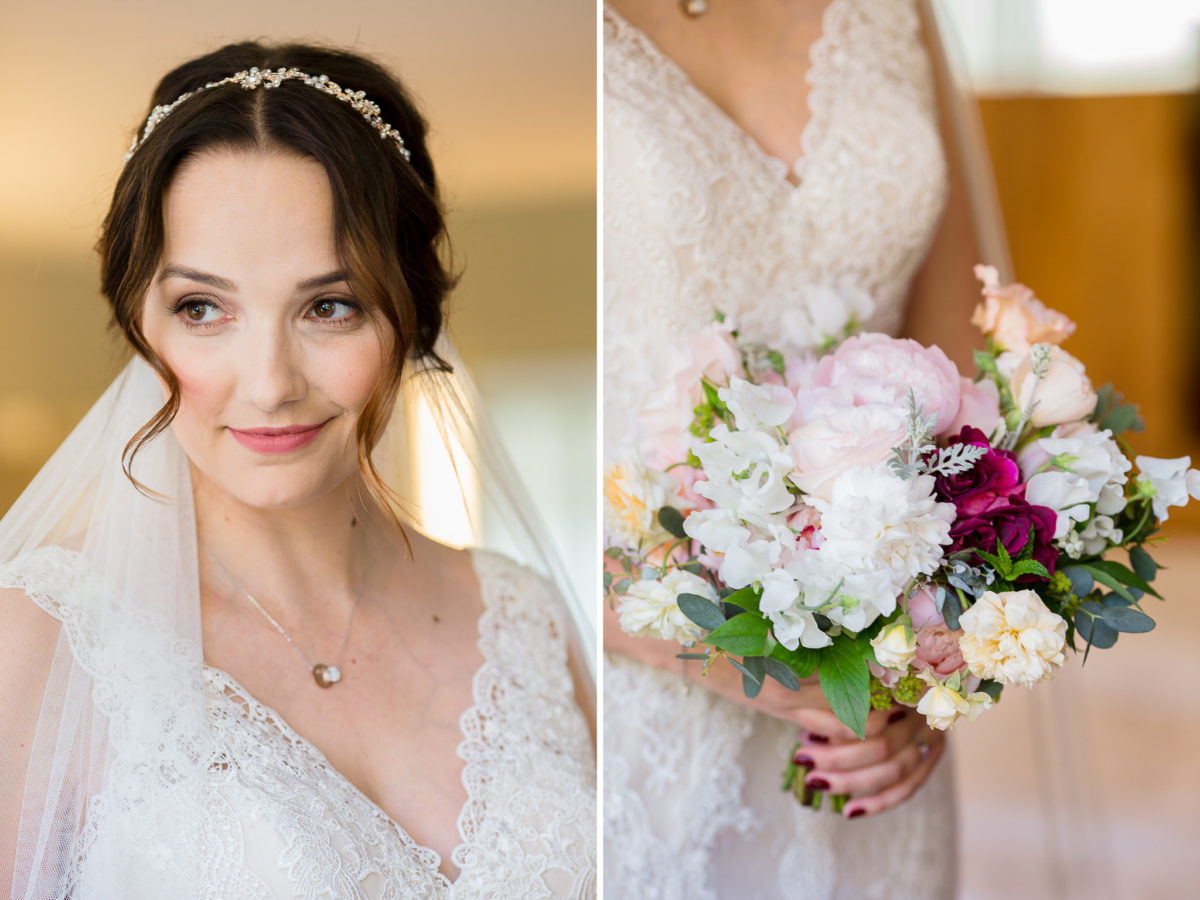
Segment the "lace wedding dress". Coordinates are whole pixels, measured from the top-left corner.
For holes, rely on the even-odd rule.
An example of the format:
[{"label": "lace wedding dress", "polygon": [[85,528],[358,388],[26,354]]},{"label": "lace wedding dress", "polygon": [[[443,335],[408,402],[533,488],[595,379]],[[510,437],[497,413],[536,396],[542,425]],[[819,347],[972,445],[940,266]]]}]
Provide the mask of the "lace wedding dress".
[{"label": "lace wedding dress", "polygon": [[[716,308],[731,316],[741,331],[787,349],[819,331],[829,292],[868,294],[876,301],[867,329],[896,332],[910,280],[927,250],[945,201],[947,169],[938,131],[933,80],[913,0],[831,0],[810,57],[810,111],[792,184],[786,162],[771,157],[692,84],[682,70],[612,9],[605,12],[604,300],[605,454],[610,462],[631,451],[643,397],[669,376],[670,345],[710,323]],[[609,656],[605,675],[605,886],[612,900],[738,898],[935,900],[954,895],[955,822],[948,760],[910,801],[885,814],[852,821],[802,808],[779,790],[779,775],[797,729],[697,688],[683,690],[680,676]]]},{"label": "lace wedding dress", "polygon": [[[473,705],[460,719],[467,801],[457,820],[461,841],[451,858],[462,872],[452,884],[439,872],[440,856],[417,843],[270,708],[260,704],[227,673],[192,660],[207,696],[207,775],[199,786],[182,784],[130,804],[101,790],[87,800],[89,816],[105,825],[102,833],[83,831],[93,852],[54,877],[69,880],[74,897],[196,897],[253,900],[272,898],[414,898],[592,898],[595,892],[595,773],[590,737],[574,696],[566,659],[567,612],[545,580],[498,554],[477,550],[471,553],[485,608],[477,626],[483,663],[473,678]],[[113,648],[99,645],[86,598],[106,589],[80,553],[48,545],[0,566],[0,587],[14,589],[61,622],[77,667],[93,677],[96,706],[112,713],[108,751],[117,756],[126,740],[149,741],[151,734],[130,734],[130,723],[119,721],[117,693],[151,688],[138,684],[137,658],[188,654],[186,648],[142,645],[139,657],[114,659]],[[134,621],[120,628],[132,645],[157,628],[148,621]],[[140,835],[114,856],[103,851],[124,833]],[[170,706],[170,697],[151,697],[150,702]],[[199,859],[199,873],[186,871]],[[173,735],[157,735],[165,746]]]}]

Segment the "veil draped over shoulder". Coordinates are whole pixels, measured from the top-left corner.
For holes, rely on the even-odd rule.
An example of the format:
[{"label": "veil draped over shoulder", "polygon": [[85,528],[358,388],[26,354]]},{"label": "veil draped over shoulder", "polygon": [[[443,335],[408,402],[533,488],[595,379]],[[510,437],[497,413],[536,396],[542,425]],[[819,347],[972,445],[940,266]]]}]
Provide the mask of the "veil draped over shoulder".
[{"label": "veil draped over shoulder", "polygon": [[[156,412],[164,398],[158,379],[147,363],[136,357],[113,382],[0,522],[0,644],[11,675],[0,702],[0,876],[11,868],[13,898],[184,898],[197,896],[201,867],[218,857],[223,834],[206,827],[206,810],[220,799],[207,788],[225,767],[207,724],[194,512],[187,459],[169,428],[137,453],[132,469],[138,480],[162,497],[156,500],[136,490],[121,469],[124,445]],[[437,351],[455,367],[452,374],[415,366],[407,375],[387,432],[373,455],[378,470],[401,495],[416,481],[412,407],[423,406],[422,428],[435,428],[460,481],[478,485],[484,501],[475,505],[461,490],[439,494],[438,507],[461,500],[464,515],[487,517],[490,531],[504,535],[502,551],[554,580],[578,627],[588,630],[581,606],[572,601],[537,516],[479,406],[473,386],[445,337]],[[404,514],[419,531],[432,509],[406,508]]]}]

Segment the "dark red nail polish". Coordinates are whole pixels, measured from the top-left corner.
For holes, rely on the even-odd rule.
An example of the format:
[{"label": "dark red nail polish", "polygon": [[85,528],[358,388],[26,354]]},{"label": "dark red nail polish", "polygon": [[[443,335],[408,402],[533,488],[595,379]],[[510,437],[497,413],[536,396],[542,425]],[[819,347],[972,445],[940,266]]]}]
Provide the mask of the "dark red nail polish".
[{"label": "dark red nail polish", "polygon": [[807,742],[818,744],[828,744],[829,741],[828,737],[817,734],[809,734],[807,737]]},{"label": "dark red nail polish", "polygon": [[827,790],[831,787],[829,783],[825,778],[815,778],[807,779],[805,782],[806,787],[815,790]]},{"label": "dark red nail polish", "polygon": [[906,717],[906,711],[902,709],[900,710],[896,710],[890,713],[886,721],[891,724],[899,721]]},{"label": "dark red nail polish", "polygon": [[794,761],[796,765],[811,769],[815,766],[814,762],[809,756],[802,754],[796,754],[794,757]]},{"label": "dark red nail polish", "polygon": [[866,809],[858,808],[851,811],[847,814],[847,818],[852,819],[866,814]]}]

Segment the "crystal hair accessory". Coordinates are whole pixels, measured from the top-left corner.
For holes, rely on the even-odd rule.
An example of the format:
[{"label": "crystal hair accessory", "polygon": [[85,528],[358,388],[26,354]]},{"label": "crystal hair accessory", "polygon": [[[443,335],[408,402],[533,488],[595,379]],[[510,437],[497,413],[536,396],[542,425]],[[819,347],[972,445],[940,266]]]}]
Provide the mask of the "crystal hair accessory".
[{"label": "crystal hair accessory", "polygon": [[363,91],[348,91],[324,75],[315,76],[293,68],[283,68],[262,70],[253,67],[181,95],[171,103],[154,107],[141,131],[135,135],[122,161],[127,162],[161,122],[184,101],[205,90],[229,84],[236,84],[247,90],[278,87],[283,81],[296,80],[349,104],[380,134],[381,138],[394,140],[400,153],[406,161],[410,159],[410,153],[398,131],[382,119],[379,105],[366,98]]}]

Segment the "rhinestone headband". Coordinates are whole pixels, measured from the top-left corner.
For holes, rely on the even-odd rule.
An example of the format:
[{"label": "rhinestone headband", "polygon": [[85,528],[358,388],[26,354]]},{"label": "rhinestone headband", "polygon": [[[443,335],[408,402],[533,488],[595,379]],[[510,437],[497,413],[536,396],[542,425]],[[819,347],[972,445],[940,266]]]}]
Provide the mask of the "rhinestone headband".
[{"label": "rhinestone headband", "polygon": [[410,160],[410,153],[398,131],[382,120],[379,105],[365,98],[363,91],[348,91],[324,75],[314,76],[294,68],[282,68],[260,71],[256,66],[219,80],[207,83],[202,87],[183,94],[171,103],[154,107],[140,133],[135,135],[128,151],[123,158],[126,163],[161,122],[184,101],[205,90],[229,84],[236,84],[247,90],[278,87],[284,80],[298,80],[348,104],[367,120],[383,139],[390,138],[395,141],[399,152],[406,160]]}]

